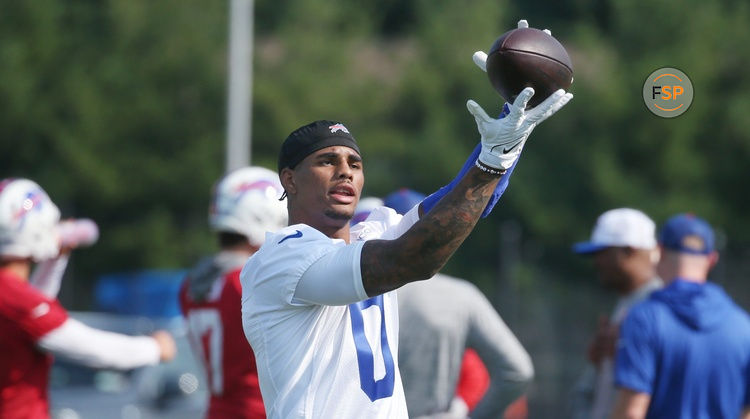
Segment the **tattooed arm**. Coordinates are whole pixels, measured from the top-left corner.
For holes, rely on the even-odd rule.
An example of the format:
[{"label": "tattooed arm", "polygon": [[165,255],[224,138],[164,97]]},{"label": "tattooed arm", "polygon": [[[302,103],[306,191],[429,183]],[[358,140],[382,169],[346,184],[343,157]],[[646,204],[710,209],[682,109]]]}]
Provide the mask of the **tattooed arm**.
[{"label": "tattooed arm", "polygon": [[467,101],[467,107],[474,116],[481,139],[482,146],[476,164],[490,170],[489,172],[473,167],[456,186],[424,217],[399,238],[390,242],[372,241],[365,243],[361,253],[360,266],[364,291],[370,296],[390,291],[412,281],[429,278],[439,271],[472,230],[492,195],[500,177],[488,173],[506,172],[518,158],[531,132],[536,126],[559,110],[571,99],[572,95],[561,90],[556,91],[538,105],[527,110],[527,106],[534,93],[533,88],[527,87],[519,93],[506,116],[500,119],[491,118],[474,100]]},{"label": "tattooed arm", "polygon": [[434,208],[396,240],[372,240],[365,243],[360,258],[362,281],[367,295],[372,296],[387,292],[413,281],[427,279],[431,277],[440,270],[473,229],[494,191],[501,176],[488,174],[473,166],[451,192],[441,199]]},{"label": "tattooed arm", "polygon": [[[532,130],[539,124],[565,105],[573,96],[559,89],[534,108],[525,110],[534,90],[530,87],[523,90],[509,108],[509,113],[503,119],[493,119],[474,101],[467,101],[468,110],[474,115],[481,138],[481,150],[475,164],[445,196],[404,234],[394,240],[372,240],[349,246],[320,257],[307,267],[299,278],[291,303],[339,305],[361,300],[393,290],[409,282],[429,278],[438,272],[473,229],[502,176],[517,160]],[[330,238],[348,239],[349,235],[348,225],[344,228],[337,224],[330,231],[318,230]],[[287,178],[287,184],[294,186],[293,179]],[[290,215],[293,210],[290,197]],[[349,280],[336,281],[342,277]],[[354,264],[346,264],[347,259]]]}]

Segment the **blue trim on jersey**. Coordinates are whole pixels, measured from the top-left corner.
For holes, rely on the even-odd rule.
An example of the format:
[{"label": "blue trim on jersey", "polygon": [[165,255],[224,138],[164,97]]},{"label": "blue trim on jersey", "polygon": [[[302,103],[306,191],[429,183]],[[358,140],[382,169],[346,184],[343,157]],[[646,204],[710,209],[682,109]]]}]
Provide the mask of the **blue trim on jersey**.
[{"label": "blue trim on jersey", "polygon": [[[357,352],[357,358],[361,388],[371,401],[393,396],[395,377],[395,370],[393,357],[387,340],[386,325],[383,301],[383,296],[379,295],[357,303],[350,304],[349,308],[352,325],[352,331]],[[373,351],[365,335],[363,318],[361,311],[374,305],[378,306],[381,314],[380,340],[386,373],[382,379],[375,381],[374,376],[374,360]]]},{"label": "blue trim on jersey", "polygon": [[292,238],[300,238],[304,235],[303,234],[300,230],[296,230],[296,233],[291,234],[286,236],[279,241],[278,244],[280,244],[286,240]]}]

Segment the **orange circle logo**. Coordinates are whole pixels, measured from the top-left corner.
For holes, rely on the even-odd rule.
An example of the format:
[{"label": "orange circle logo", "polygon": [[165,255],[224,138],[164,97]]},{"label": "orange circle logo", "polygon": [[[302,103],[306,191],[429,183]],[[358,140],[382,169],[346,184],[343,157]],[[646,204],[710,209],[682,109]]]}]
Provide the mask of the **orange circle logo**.
[{"label": "orange circle logo", "polygon": [[691,105],[693,98],[693,88],[692,83],[685,73],[677,69],[668,67],[659,69],[650,74],[646,80],[643,87],[643,99],[648,109],[653,113],[658,116],[666,118],[672,118],[683,114]]}]

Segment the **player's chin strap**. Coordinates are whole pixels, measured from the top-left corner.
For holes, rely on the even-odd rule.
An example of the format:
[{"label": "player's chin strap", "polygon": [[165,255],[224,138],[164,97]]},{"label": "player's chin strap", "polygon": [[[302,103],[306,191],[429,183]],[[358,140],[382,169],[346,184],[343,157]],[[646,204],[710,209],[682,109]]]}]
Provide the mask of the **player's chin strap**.
[{"label": "player's chin strap", "polygon": [[[456,177],[447,185],[441,188],[427,197],[422,202],[422,208],[425,213],[429,212],[437,203],[440,199],[453,189],[454,186],[460,181],[470,168],[474,166],[482,149],[481,141],[466,161]],[[507,188],[511,176],[519,159],[517,158],[510,168],[509,167],[501,178],[492,195],[481,216],[483,218],[488,216]],[[508,115],[510,110],[507,102],[503,107],[498,119],[501,119]]]}]

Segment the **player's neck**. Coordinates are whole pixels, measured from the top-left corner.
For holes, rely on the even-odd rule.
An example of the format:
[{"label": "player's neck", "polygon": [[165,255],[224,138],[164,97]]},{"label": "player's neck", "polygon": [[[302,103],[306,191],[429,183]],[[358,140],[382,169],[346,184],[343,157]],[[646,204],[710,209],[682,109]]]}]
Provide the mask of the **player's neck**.
[{"label": "player's neck", "polygon": [[328,237],[334,239],[339,239],[343,240],[348,244],[350,241],[350,233],[349,224],[347,223],[343,226],[320,224],[306,223],[302,222],[305,224],[316,229]]},{"label": "player's neck", "polygon": [[305,224],[319,231],[328,237],[334,239],[339,239],[343,240],[348,244],[350,241],[350,227],[348,221],[342,225],[338,223],[330,223],[298,220],[290,219],[289,225],[300,224]]},{"label": "player's neck", "polygon": [[0,262],[0,271],[5,271],[10,273],[14,276],[17,276],[25,282],[29,280],[31,263],[25,260],[11,260],[9,261],[4,261]]},{"label": "player's neck", "polygon": [[703,283],[707,281],[708,274],[713,264],[709,257],[701,255],[695,255],[673,252],[664,252],[658,266],[658,272],[667,285],[677,279],[690,282]]},{"label": "player's neck", "polygon": [[686,282],[703,283],[707,282],[707,272],[699,270],[687,269],[680,269],[671,274],[666,280],[665,278],[666,283],[669,284],[678,279]]},{"label": "player's neck", "polygon": [[289,216],[289,225],[300,224],[305,224],[321,232],[330,238],[343,240],[349,244],[349,232],[350,230],[349,219],[334,217],[324,214],[310,214],[303,212],[293,211],[290,207]]},{"label": "player's neck", "polygon": [[333,239],[339,239],[343,240],[348,244],[350,240],[349,230],[349,226],[348,222],[345,226],[339,227],[316,228],[327,236]]}]

